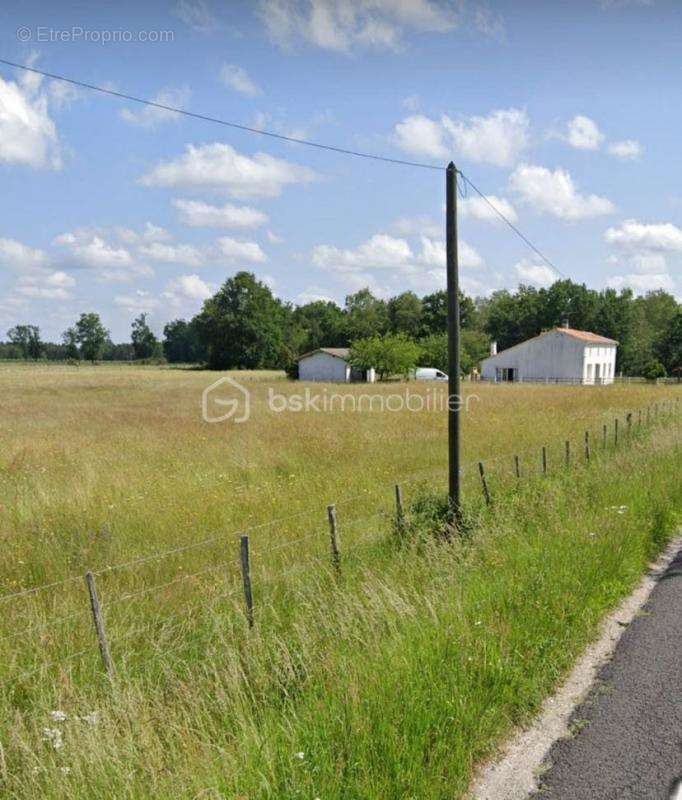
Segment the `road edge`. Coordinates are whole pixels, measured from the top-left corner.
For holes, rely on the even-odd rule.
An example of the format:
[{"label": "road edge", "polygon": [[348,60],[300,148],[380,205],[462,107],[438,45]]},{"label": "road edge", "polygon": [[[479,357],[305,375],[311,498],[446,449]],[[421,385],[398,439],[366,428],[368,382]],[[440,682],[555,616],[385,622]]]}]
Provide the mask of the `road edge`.
[{"label": "road edge", "polygon": [[609,660],[625,630],[648,599],[659,578],[682,548],[682,532],[678,532],[658,558],[650,566],[646,574],[632,593],[602,622],[600,635],[582,654],[560,688],[544,701],[539,713],[530,726],[513,734],[495,759],[484,764],[477,770],[467,795],[470,800],[524,800],[538,788],[537,780],[543,769],[543,763],[553,743],[569,734],[568,724],[574,710],[587,696],[601,667]]}]

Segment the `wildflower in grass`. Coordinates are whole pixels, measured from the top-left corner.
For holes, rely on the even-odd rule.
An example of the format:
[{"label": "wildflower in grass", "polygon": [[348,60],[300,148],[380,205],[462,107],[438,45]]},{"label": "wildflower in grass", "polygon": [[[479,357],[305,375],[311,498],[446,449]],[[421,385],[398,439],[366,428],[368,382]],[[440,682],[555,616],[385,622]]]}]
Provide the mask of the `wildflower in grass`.
[{"label": "wildflower in grass", "polygon": [[55,710],[50,712],[50,716],[54,722],[59,723],[65,722],[68,718],[68,715],[64,712],[60,710]]},{"label": "wildflower in grass", "polygon": [[93,712],[93,713],[81,716],[79,719],[89,725],[94,726],[98,724],[99,720],[99,716],[97,712]]},{"label": "wildflower in grass", "polygon": [[60,766],[60,771],[63,775],[67,775],[71,773],[71,768],[67,766],[62,766],[61,768]]},{"label": "wildflower in grass", "polygon": [[62,730],[58,728],[43,728],[43,740],[50,744],[54,750],[59,750],[63,748],[64,744]]},{"label": "wildflower in grass", "polygon": [[305,753],[301,751],[302,752],[299,752],[295,753],[295,758],[297,758],[299,760],[304,760],[305,758]]}]

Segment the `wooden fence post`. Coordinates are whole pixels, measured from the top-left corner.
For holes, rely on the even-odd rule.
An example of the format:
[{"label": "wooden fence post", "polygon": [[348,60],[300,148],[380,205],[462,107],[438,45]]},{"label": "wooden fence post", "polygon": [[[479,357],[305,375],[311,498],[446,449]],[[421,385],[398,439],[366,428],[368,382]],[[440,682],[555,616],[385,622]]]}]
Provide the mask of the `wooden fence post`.
[{"label": "wooden fence post", "polygon": [[565,458],[566,468],[570,467],[570,440],[566,440],[565,443]]},{"label": "wooden fence post", "polygon": [[603,426],[602,437],[603,435],[603,448],[605,449],[607,448],[608,438],[608,427],[606,423],[604,423]]},{"label": "wooden fence post", "polygon": [[113,663],[111,658],[98,596],[95,582],[95,578],[92,572],[88,571],[85,576],[90,598],[91,608],[94,622],[98,638],[100,652],[105,670],[110,679],[114,679],[114,670]]},{"label": "wooden fence post", "polygon": [[483,462],[479,461],[479,472],[481,479],[483,492],[486,504],[489,505],[491,504],[491,499],[485,475],[484,465]]},{"label": "wooden fence post", "polygon": [[590,448],[589,435],[589,431],[585,431],[585,458],[589,463],[590,457]]},{"label": "wooden fence post", "polygon": [[515,474],[518,481],[521,477],[520,464],[519,456],[515,454],[514,458],[515,468]]},{"label": "wooden fence post", "polygon": [[619,425],[619,421],[618,418],[615,418],[614,423],[614,445],[617,446],[618,444]]},{"label": "wooden fence post", "polygon": [[642,423],[642,412],[640,408],[638,411],[638,427],[641,427]]},{"label": "wooden fence post", "polygon": [[546,476],[547,472],[547,451],[546,446],[542,446],[542,465],[543,475]]},{"label": "wooden fence post", "polygon": [[396,483],[395,488],[396,514],[396,518],[398,529],[401,535],[404,533],[405,527],[405,515],[404,510],[402,490],[400,485]]},{"label": "wooden fence post", "polygon": [[247,613],[247,620],[250,628],[254,627],[254,608],[252,590],[250,567],[249,540],[248,535],[241,535],[240,548],[241,565],[243,584]]},{"label": "wooden fence post", "polygon": [[632,412],[628,412],[626,416],[627,430],[628,436],[632,435],[631,434],[632,428]]},{"label": "wooden fence post", "polygon": [[332,563],[337,572],[340,571],[340,555],[337,518],[336,513],[336,509],[334,504],[330,504],[327,509],[328,513],[328,518],[330,529],[330,540]]}]

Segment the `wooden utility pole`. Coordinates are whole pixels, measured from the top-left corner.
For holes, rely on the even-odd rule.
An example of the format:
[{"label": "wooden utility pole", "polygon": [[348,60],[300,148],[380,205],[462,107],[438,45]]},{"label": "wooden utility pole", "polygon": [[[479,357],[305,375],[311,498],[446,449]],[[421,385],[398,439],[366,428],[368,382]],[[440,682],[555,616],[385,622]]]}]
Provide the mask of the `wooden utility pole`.
[{"label": "wooden utility pole", "polygon": [[460,423],[461,405],[460,372],[460,320],[458,264],[457,207],[457,170],[453,162],[449,162],[446,172],[446,266],[448,310],[448,445],[449,483],[449,496],[450,512],[455,525],[461,520],[460,469]]}]

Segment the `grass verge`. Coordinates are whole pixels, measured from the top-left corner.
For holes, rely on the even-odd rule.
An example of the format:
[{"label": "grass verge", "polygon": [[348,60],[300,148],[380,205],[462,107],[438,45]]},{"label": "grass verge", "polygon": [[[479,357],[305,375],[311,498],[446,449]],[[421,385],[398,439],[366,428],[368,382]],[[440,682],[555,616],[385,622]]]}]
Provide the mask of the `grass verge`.
[{"label": "grass verge", "polygon": [[[682,509],[680,428],[678,424],[639,435],[608,457],[595,454],[592,463],[532,481],[497,485],[491,510],[477,504],[470,510],[471,536],[448,545],[421,534],[437,503],[424,488],[408,524],[415,538],[398,547],[388,535],[345,560],[340,578],[320,561],[309,561],[295,579],[271,584],[259,596],[257,627],[250,632],[231,603],[212,597],[171,626],[162,618],[140,638],[117,650],[118,678],[112,687],[95,670],[63,671],[55,682],[8,685],[0,699],[0,712],[9,722],[2,737],[2,794],[14,798],[209,798],[438,799],[464,796],[475,764],[492,753],[510,730],[533,714],[597,631],[599,620],[633,588],[651,558],[663,548],[678,523]],[[49,711],[64,711],[66,720],[52,720]]]}]

